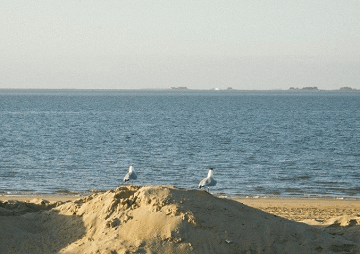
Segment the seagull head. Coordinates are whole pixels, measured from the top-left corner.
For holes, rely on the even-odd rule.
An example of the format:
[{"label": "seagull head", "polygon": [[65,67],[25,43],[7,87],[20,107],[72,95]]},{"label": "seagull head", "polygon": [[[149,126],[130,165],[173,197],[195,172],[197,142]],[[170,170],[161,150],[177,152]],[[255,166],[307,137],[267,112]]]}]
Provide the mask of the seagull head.
[{"label": "seagull head", "polygon": [[134,168],[131,164],[129,167],[129,172],[133,172],[134,170]]}]

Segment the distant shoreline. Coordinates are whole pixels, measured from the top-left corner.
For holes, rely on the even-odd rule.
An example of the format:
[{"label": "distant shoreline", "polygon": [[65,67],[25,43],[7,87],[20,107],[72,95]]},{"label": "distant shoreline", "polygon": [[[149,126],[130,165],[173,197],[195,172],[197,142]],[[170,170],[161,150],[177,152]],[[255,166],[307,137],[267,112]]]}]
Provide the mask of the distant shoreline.
[{"label": "distant shoreline", "polygon": [[75,91],[84,92],[88,92],[111,91],[159,91],[170,92],[168,91],[177,92],[230,92],[228,93],[235,92],[289,92],[293,93],[300,92],[315,92],[313,93],[320,92],[360,92],[360,89],[353,89],[349,90],[343,89],[336,89],[330,90],[320,89],[316,90],[306,89],[290,89],[284,90],[280,89],[258,90],[229,89],[231,90],[225,89],[221,89],[217,90],[213,89],[176,89],[166,88],[162,89],[160,88],[138,89],[90,89],[68,88],[11,88],[0,88],[0,92],[9,91],[62,91],[66,92],[67,91],[71,92]]}]

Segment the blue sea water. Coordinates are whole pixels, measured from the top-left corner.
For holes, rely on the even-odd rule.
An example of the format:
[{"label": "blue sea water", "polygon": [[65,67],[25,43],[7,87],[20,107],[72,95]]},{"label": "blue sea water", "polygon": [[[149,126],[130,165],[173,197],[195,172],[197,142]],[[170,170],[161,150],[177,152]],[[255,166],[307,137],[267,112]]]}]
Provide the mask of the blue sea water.
[{"label": "blue sea water", "polygon": [[123,91],[39,90],[0,90],[0,195],[51,193],[85,193],[91,190],[111,189],[123,184],[122,179],[131,163],[139,175],[136,185],[172,185],[185,188],[196,188],[200,180],[206,176],[209,168],[213,167],[218,184],[210,190],[219,194],[240,196],[351,197],[360,199],[360,92],[302,92],[298,91],[256,92],[232,91]]}]

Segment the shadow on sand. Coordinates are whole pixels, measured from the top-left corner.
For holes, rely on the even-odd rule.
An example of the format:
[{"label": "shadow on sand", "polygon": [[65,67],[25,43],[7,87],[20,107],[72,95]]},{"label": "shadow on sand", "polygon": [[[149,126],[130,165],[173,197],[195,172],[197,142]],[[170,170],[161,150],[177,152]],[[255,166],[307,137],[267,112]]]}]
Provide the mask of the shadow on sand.
[{"label": "shadow on sand", "polygon": [[34,254],[51,253],[57,253],[63,248],[81,238],[86,234],[86,231],[81,217],[75,215],[69,216],[61,215],[53,208],[61,204],[61,202],[53,203],[43,200],[39,200],[28,202],[10,200],[8,201],[0,201],[0,253],[20,253]]}]

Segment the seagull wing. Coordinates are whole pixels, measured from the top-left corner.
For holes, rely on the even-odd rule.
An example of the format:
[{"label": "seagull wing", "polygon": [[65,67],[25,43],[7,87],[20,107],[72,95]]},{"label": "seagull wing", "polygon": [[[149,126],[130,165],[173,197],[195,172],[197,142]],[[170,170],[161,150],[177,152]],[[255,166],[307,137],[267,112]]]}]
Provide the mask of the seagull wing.
[{"label": "seagull wing", "polygon": [[125,176],[123,180],[125,182],[129,181],[130,179],[131,174],[129,171]]},{"label": "seagull wing", "polygon": [[198,188],[201,188],[207,186],[207,182],[208,178],[205,178],[201,180],[199,184]]}]

